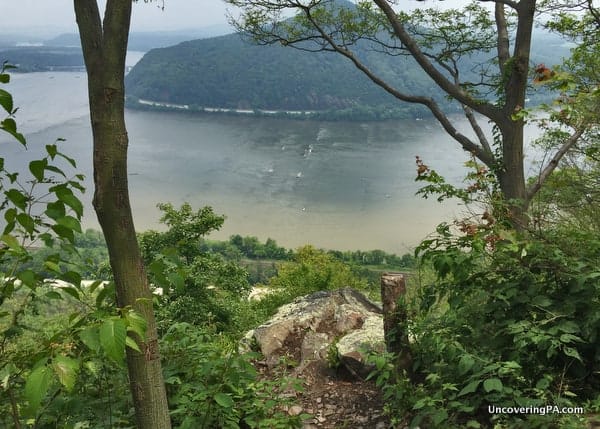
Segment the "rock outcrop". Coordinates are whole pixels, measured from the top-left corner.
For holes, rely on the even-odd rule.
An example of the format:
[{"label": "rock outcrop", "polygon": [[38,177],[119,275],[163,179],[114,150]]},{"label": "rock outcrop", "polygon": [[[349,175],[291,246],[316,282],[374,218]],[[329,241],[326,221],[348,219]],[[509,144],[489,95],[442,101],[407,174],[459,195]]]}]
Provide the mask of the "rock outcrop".
[{"label": "rock outcrop", "polygon": [[383,351],[385,347],[383,329],[382,310],[380,306],[370,301],[361,292],[348,288],[338,290],[317,292],[298,299],[282,307],[268,322],[247,333],[241,345],[242,349],[253,349],[259,351],[264,355],[267,366],[272,367],[276,365],[283,359],[294,362],[295,372],[299,374],[310,364],[333,365],[339,364],[355,377],[364,378],[369,374],[371,368],[367,366],[365,353],[374,350]]}]

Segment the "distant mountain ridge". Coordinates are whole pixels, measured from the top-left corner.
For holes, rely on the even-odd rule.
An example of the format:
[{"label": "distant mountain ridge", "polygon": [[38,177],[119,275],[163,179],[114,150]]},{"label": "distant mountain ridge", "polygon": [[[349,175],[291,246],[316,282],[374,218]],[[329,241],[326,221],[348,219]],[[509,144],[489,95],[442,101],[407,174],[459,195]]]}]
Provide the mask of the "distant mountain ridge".
[{"label": "distant mountain ridge", "polygon": [[[19,66],[17,71],[24,72],[47,71],[76,71],[85,69],[80,44],[79,34],[75,33],[64,33],[50,39],[30,38],[21,34],[0,34],[0,61],[7,61],[12,64]],[[187,40],[205,38],[230,33],[231,27],[227,25],[215,25],[194,29],[147,32],[132,32],[129,37],[128,50],[145,52],[155,48],[175,45]],[[23,40],[30,41],[23,44]]]},{"label": "distant mountain ridge", "polygon": [[[155,31],[133,31],[129,36],[128,45],[128,49],[132,50],[145,52],[155,48],[171,46],[188,40],[214,37],[230,33],[232,29],[229,25],[214,25],[195,29]],[[78,33],[65,33],[51,39],[44,41],[45,46],[65,47],[80,46],[80,41]]]}]

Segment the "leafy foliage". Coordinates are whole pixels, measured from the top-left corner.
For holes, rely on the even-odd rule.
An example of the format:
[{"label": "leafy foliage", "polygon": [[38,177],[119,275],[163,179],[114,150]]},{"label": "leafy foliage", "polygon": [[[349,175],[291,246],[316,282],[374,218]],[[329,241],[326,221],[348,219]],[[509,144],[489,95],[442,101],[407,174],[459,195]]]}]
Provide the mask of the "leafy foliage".
[{"label": "leafy foliage", "polygon": [[169,204],[158,205],[164,214],[160,220],[170,228],[165,232],[150,231],[140,234],[139,241],[149,272],[151,281],[158,287],[162,287],[162,297],[157,298],[162,303],[158,309],[161,330],[175,321],[199,325],[216,323],[223,330],[231,319],[231,306],[226,303],[245,295],[249,288],[246,272],[234,262],[226,260],[218,254],[203,252],[201,248],[201,238],[212,230],[220,228],[225,218],[214,214],[211,208],[206,207],[194,213],[187,202],[178,211]]},{"label": "leafy foliage", "polygon": [[290,403],[280,395],[287,389],[298,390],[302,387],[299,381],[283,377],[276,381],[259,381],[257,373],[250,360],[257,357],[251,354],[239,355],[227,342],[219,341],[214,334],[185,323],[174,323],[163,337],[162,347],[165,376],[172,408],[172,416],[176,427],[183,428],[290,428],[301,427],[302,416],[289,416],[284,410],[285,405]]},{"label": "leafy foliage", "polygon": [[[390,413],[400,421],[407,413],[411,416],[410,426],[443,427],[513,427],[517,428],[582,427],[585,419],[578,414],[565,415],[544,413],[544,406],[589,408],[597,400],[600,387],[597,337],[600,327],[599,307],[600,285],[600,235],[591,225],[581,230],[572,227],[568,213],[550,219],[541,217],[541,223],[529,230],[517,234],[503,219],[507,212],[495,196],[495,177],[470,161],[473,173],[468,175],[466,188],[455,188],[417,158],[418,180],[427,184],[421,191],[425,196],[438,195],[442,198],[458,198],[467,203],[477,203],[484,215],[472,215],[469,219],[439,225],[435,236],[423,241],[416,251],[424,267],[430,267],[437,276],[431,283],[423,284],[405,305],[411,317],[409,331],[413,361],[412,374],[395,374],[389,357],[377,356],[372,359],[378,370],[373,375],[384,391]],[[492,407],[521,407],[536,411],[519,414],[492,414]],[[553,191],[565,198],[577,194],[577,180],[575,190],[568,187]],[[554,173],[559,179],[565,173],[560,171]]]},{"label": "leafy foliage", "polygon": [[[82,286],[82,278],[76,263],[81,257],[75,244],[75,236],[81,233],[80,220],[83,214],[83,207],[77,195],[84,191],[81,174],[67,175],[67,168],[76,168],[76,162],[59,150],[58,143],[45,146],[46,156],[29,162],[29,172],[12,172],[6,169],[5,158],[0,158],[0,191],[3,196],[0,207],[5,223],[0,240],[4,243],[0,248],[0,402],[0,425],[22,427],[25,423],[33,427],[62,424],[69,420],[61,409],[81,387],[80,375],[99,358],[104,359],[109,356],[121,363],[127,345],[135,349],[138,345],[126,335],[128,329],[143,338],[144,322],[130,309],[122,309],[121,316],[115,316],[113,308],[105,305],[113,290],[110,283],[95,282],[88,289]],[[17,131],[12,96],[6,90],[0,91],[1,106],[8,116],[0,124],[0,128],[13,136],[21,145],[26,146],[26,139]],[[40,245],[44,249],[34,255],[44,269],[33,270],[34,256],[32,248]],[[4,66],[0,72],[0,83],[7,83],[11,80]]]}]

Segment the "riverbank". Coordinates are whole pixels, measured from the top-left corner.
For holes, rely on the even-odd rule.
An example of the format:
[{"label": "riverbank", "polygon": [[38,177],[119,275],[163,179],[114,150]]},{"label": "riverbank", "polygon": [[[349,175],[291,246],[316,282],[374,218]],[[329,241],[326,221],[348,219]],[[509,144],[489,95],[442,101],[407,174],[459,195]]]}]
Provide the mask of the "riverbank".
[{"label": "riverbank", "polygon": [[217,107],[213,106],[209,107],[192,104],[181,104],[144,99],[131,96],[126,97],[126,107],[132,109],[139,110],[167,112],[189,112],[209,114],[221,114],[239,116],[267,117],[287,119],[314,120],[341,121],[352,121],[356,120],[367,121],[383,121],[393,119],[420,119],[432,117],[430,112],[418,106],[413,105],[383,106],[357,106],[341,109],[317,110],[284,110]]}]

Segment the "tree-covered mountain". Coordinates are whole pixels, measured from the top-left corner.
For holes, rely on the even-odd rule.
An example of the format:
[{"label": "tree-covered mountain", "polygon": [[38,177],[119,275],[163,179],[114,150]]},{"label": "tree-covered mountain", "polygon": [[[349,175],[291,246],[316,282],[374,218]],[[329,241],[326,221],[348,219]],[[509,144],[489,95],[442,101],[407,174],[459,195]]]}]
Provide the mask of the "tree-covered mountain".
[{"label": "tree-covered mountain", "polygon": [[[45,40],[40,38],[30,38],[26,35],[16,34],[0,34],[0,63],[5,61],[18,67],[18,72],[53,71],[68,71],[83,70],[84,62],[80,46],[80,39],[78,33],[63,33],[53,38]],[[195,29],[148,32],[134,32],[129,35],[128,50],[133,51],[140,51],[145,52],[155,48],[170,46],[189,40],[216,36],[228,33],[232,29],[227,25],[215,25]],[[30,42],[19,42],[23,40],[30,40]]]},{"label": "tree-covered mountain", "polygon": [[5,61],[18,67],[18,72],[55,71],[63,70],[68,71],[83,69],[84,63],[80,47],[60,47],[38,46],[18,46],[14,47],[0,48],[0,62]]},{"label": "tree-covered mountain", "polygon": [[[419,115],[423,112],[418,106],[400,103],[369,80],[346,59],[331,52],[308,52],[278,45],[256,45],[239,34],[230,34],[225,36],[185,42],[174,46],[149,51],[131,71],[126,80],[128,95],[135,99],[151,100],[155,102],[188,105],[191,109],[204,107],[238,109],[328,111],[340,111],[365,117],[375,117]],[[359,50],[365,61],[387,81],[398,85],[410,93],[434,95],[444,104],[444,98],[429,78],[423,74],[410,57],[382,55],[366,48]],[[545,34],[540,36],[534,62],[556,63],[569,51],[560,41]]]},{"label": "tree-covered mountain", "polygon": [[[344,58],[329,52],[306,52],[277,45],[257,46],[236,33],[214,38],[185,42],[173,47],[152,50],[131,70],[126,81],[128,94],[138,98],[160,102],[235,109],[296,110],[315,110],[346,109],[361,106],[380,107],[398,105],[392,97],[368,80]],[[388,57],[375,63],[382,72],[418,91],[431,93],[433,86],[429,79],[417,71],[408,58],[403,59]]]}]

